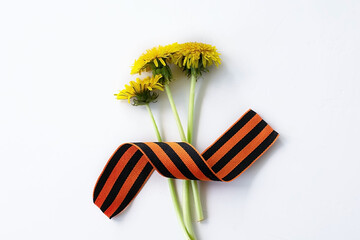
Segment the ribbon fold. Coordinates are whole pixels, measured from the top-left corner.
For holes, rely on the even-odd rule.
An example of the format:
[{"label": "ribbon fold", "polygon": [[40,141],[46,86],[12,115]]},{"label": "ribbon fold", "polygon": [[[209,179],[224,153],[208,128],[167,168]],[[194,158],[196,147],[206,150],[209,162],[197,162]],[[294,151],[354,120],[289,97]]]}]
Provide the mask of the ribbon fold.
[{"label": "ribbon fold", "polygon": [[95,186],[93,196],[93,201],[101,210],[105,215],[111,218],[123,211],[135,197],[141,189],[154,170],[158,171],[162,176],[170,178],[199,180],[206,181],[220,181],[227,182],[231,181],[240,175],[258,159],[277,139],[278,133],[271,128],[257,113],[250,109],[222,135],[210,146],[201,155],[191,144],[184,142],[147,142],[127,143],[120,145],[108,161]]}]

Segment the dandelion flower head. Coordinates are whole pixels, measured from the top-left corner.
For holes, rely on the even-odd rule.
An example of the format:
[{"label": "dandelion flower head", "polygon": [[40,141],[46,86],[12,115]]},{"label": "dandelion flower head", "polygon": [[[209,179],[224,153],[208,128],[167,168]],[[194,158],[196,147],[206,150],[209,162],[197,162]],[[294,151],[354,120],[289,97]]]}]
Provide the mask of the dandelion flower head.
[{"label": "dandelion flower head", "polygon": [[133,105],[144,105],[153,102],[157,99],[158,95],[159,94],[154,91],[157,90],[163,91],[163,86],[159,81],[162,77],[161,75],[157,75],[153,77],[147,77],[143,79],[137,78],[136,81],[130,81],[129,85],[125,85],[125,89],[121,90],[118,94],[114,94],[118,100],[125,99],[127,99],[130,104],[130,99],[133,99]]}]

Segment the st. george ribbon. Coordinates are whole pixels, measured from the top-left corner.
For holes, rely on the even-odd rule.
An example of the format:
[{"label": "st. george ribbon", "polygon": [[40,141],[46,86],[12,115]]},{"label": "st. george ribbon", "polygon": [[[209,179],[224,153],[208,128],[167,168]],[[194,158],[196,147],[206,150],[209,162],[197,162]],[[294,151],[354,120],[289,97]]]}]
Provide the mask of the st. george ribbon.
[{"label": "st. george ribbon", "polygon": [[226,182],[231,181],[241,174],[257,160],[277,139],[279,134],[270,127],[257,113],[250,109],[210,146],[201,155],[191,144],[184,142],[147,142],[127,143],[120,145],[108,161],[106,165],[98,179],[94,189],[93,197],[93,201],[107,217],[111,218],[123,211],[135,197],[141,189],[154,170],[158,171],[162,175],[169,178],[198,180],[205,181],[221,181]]}]

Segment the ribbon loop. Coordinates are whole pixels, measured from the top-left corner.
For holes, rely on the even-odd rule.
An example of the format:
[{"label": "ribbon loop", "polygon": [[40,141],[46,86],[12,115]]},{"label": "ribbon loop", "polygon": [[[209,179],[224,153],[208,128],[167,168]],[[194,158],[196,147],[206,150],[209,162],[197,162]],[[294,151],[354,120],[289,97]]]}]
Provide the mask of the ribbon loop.
[{"label": "ribbon loop", "polygon": [[111,218],[124,210],[135,197],[141,189],[154,170],[158,171],[162,175],[169,178],[201,180],[204,181],[221,181],[226,182],[231,181],[237,177],[255,162],[277,139],[278,133],[271,128],[257,113],[250,109],[221,136],[201,154],[190,144],[183,142],[149,142],[127,143],[120,146],[114,153],[107,163],[96,184],[93,197],[94,203],[103,211],[105,215]]}]

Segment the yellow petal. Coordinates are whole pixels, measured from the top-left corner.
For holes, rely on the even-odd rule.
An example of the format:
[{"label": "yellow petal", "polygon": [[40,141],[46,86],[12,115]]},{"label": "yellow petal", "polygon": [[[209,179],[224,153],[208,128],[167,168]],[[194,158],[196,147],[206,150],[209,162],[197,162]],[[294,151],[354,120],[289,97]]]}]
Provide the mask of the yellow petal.
[{"label": "yellow petal", "polygon": [[135,83],[137,82],[131,81],[130,83],[134,89],[136,91],[134,92],[138,92],[137,93],[141,91],[139,84]]},{"label": "yellow petal", "polygon": [[155,57],[154,62],[155,66],[158,67],[158,62],[156,58]]},{"label": "yellow petal", "polygon": [[155,89],[159,89],[157,90],[163,91],[164,89],[160,86],[156,85],[152,87]]},{"label": "yellow petal", "polygon": [[166,66],[166,65],[165,61],[161,58],[159,58],[160,62],[164,65],[162,66]]},{"label": "yellow petal", "polygon": [[203,66],[206,68],[206,64],[207,62],[204,56],[202,59]]},{"label": "yellow petal", "polygon": [[184,60],[182,65],[184,66],[188,65],[186,64],[187,60],[187,56],[185,56]]}]

